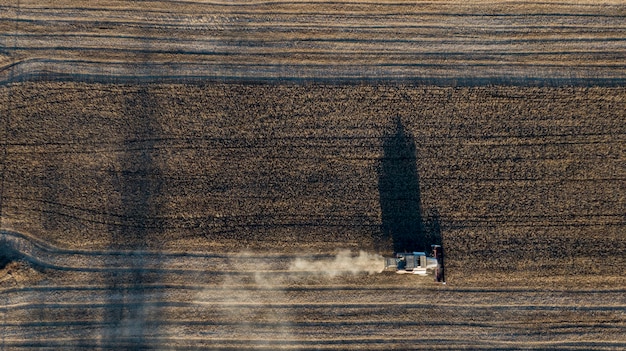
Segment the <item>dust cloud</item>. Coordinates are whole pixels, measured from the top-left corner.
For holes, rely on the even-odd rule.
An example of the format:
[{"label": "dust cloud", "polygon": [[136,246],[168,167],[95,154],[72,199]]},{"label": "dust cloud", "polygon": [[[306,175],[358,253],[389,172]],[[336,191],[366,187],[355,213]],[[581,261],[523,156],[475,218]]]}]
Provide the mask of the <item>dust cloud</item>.
[{"label": "dust cloud", "polygon": [[371,274],[383,272],[384,266],[384,258],[377,254],[372,254],[362,251],[359,252],[358,256],[353,256],[349,250],[342,250],[332,259],[309,260],[302,258],[296,258],[291,264],[289,268],[289,272],[306,272],[331,277],[349,273],[354,274],[366,273]]},{"label": "dust cloud", "polygon": [[206,332],[212,335],[212,346],[218,348],[231,341],[245,341],[246,345],[267,347],[288,344],[298,337],[293,323],[299,319],[292,309],[284,308],[302,297],[297,287],[298,283],[310,276],[329,278],[360,274],[374,274],[382,271],[384,267],[384,260],[382,256],[361,251],[355,256],[348,250],[341,250],[333,257],[297,256],[286,259],[247,253],[241,253],[233,256],[227,265],[237,265],[237,271],[225,271],[221,279],[212,282],[195,297],[195,302],[202,304],[207,320],[214,321],[207,325]]},{"label": "dust cloud", "polygon": [[[212,333],[217,340],[233,339],[246,340],[246,343],[252,346],[268,346],[279,340],[287,340],[293,335],[291,320],[285,309],[275,305],[275,301],[282,301],[287,299],[281,285],[281,281],[272,279],[262,274],[255,274],[244,277],[234,275],[225,277],[221,285],[214,290],[204,292],[201,301],[205,302],[205,307],[214,313],[214,317],[220,326]],[[212,345],[217,347],[221,345]]]}]

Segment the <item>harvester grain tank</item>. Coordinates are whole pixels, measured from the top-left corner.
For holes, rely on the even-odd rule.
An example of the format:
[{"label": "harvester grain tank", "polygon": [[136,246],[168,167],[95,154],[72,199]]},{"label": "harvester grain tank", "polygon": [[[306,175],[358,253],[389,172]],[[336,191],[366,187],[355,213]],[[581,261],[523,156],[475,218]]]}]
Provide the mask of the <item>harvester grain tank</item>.
[{"label": "harvester grain tank", "polygon": [[432,245],[432,253],[430,256],[423,252],[410,252],[396,253],[394,257],[385,258],[385,270],[390,271],[394,271],[400,274],[411,274],[426,275],[434,273],[435,281],[445,283],[444,268],[444,258],[442,245]]},{"label": "harvester grain tank", "polygon": [[435,269],[437,264],[436,259],[427,256],[425,252],[412,252],[406,253],[396,253],[395,257],[387,258],[385,264],[386,270],[394,270],[400,274],[407,274],[405,273],[413,274],[426,275]]}]

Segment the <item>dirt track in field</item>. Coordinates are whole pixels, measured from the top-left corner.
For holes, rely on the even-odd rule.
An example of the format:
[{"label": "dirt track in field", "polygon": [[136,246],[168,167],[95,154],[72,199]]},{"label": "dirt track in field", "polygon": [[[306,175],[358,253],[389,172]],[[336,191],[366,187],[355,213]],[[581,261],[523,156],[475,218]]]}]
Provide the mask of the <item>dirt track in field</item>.
[{"label": "dirt track in field", "polygon": [[[498,1],[296,1],[233,2],[179,1],[68,1],[18,0],[0,3],[0,350],[275,349],[301,350],[378,349],[617,350],[626,349],[626,37],[626,8],[622,1],[530,2]],[[434,284],[432,278],[376,272],[380,255],[397,250],[426,250],[434,243],[444,243],[448,285]]]}]

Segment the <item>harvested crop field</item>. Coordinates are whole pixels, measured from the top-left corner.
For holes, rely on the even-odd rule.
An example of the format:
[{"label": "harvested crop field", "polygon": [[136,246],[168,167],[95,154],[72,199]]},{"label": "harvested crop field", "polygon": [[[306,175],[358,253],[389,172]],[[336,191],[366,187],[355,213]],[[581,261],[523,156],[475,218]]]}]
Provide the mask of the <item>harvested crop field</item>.
[{"label": "harvested crop field", "polygon": [[29,254],[44,249],[51,256],[40,262],[11,267],[16,286],[3,289],[3,349],[165,349],[188,350],[216,349],[225,350],[257,349],[262,350],[416,349],[543,350],[618,350],[624,348],[626,295],[623,288],[590,286],[559,282],[543,286],[502,285],[487,282],[488,286],[435,285],[430,278],[384,273],[333,273],[324,269],[301,271],[293,263],[298,259],[334,266],[338,259],[325,256],[296,257],[292,255],[222,254],[181,255],[145,252],[126,255],[74,251],[70,252],[42,246],[7,235],[5,239],[20,243]]},{"label": "harvested crop field", "polygon": [[11,0],[0,4],[0,76],[0,80],[54,78],[107,81],[235,79],[254,80],[367,80],[419,81],[434,84],[486,84],[492,82],[503,84],[604,84],[623,85],[626,78],[625,62],[626,44],[624,39],[626,8],[622,0],[544,1],[447,1],[344,0],[338,1],[99,1],[97,5],[85,0]]},{"label": "harvested crop field", "polygon": [[[352,349],[617,350],[626,349],[626,118],[626,8],[621,1],[593,2],[429,1],[415,3],[384,1],[210,2],[198,1],[104,2],[20,1],[0,5],[0,349],[155,350],[251,349],[326,350]],[[446,285],[433,282],[433,278],[383,271],[383,257],[398,251],[422,251],[437,243],[446,247]]]}]

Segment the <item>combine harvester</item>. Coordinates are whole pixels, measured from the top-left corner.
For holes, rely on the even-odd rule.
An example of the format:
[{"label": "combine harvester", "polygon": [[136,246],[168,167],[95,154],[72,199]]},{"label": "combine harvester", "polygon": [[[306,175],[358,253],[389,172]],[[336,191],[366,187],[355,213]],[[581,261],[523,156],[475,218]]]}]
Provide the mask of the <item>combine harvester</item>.
[{"label": "combine harvester", "polygon": [[399,274],[415,274],[425,276],[434,272],[435,277],[435,281],[445,283],[443,260],[443,248],[439,245],[432,245],[432,257],[428,256],[425,252],[397,253],[391,258],[385,258],[385,270],[390,271],[395,271]]}]

